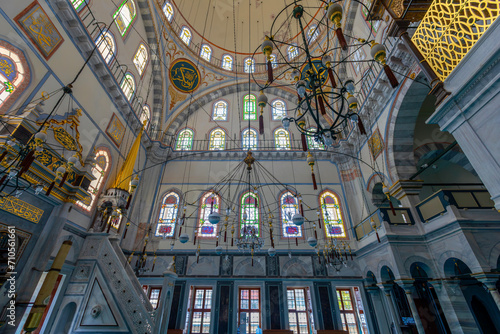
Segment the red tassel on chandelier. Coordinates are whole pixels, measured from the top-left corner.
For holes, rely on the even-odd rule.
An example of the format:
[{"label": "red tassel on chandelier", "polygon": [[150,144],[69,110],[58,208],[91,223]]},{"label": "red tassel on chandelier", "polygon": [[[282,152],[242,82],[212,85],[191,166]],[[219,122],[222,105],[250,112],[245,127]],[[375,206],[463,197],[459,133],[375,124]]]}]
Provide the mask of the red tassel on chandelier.
[{"label": "red tassel on chandelier", "polygon": [[7,178],[7,174],[5,174],[0,180],[0,187],[6,179]]},{"label": "red tassel on chandelier", "polygon": [[34,150],[30,150],[32,151],[29,151],[22,161],[21,160],[20,166],[25,166],[31,159],[34,154]]},{"label": "red tassel on chandelier", "polygon": [[196,245],[197,234],[195,233],[193,240],[193,244]]},{"label": "red tassel on chandelier", "polygon": [[130,205],[132,198],[133,195],[131,193],[128,198],[127,203],[125,208],[128,209]]},{"label": "red tassel on chandelier", "polygon": [[379,236],[378,231],[376,231],[376,234],[378,242],[379,244],[381,242]]},{"label": "red tassel on chandelier", "polygon": [[298,246],[298,238],[296,238],[296,246]]},{"label": "red tassel on chandelier", "polygon": [[251,263],[252,268],[254,264],[254,260],[252,255],[251,262]]},{"label": "red tassel on chandelier", "polygon": [[304,215],[304,213],[302,201],[300,199],[299,203],[300,203],[299,209],[300,207],[300,213],[303,217]]},{"label": "red tassel on chandelier", "polygon": [[307,146],[307,142],[306,135],[303,133],[301,133],[301,138],[302,148],[304,152],[307,151],[308,147]]},{"label": "red tassel on chandelier", "polygon": [[314,230],[314,234],[316,239],[318,238],[317,232],[318,231]]},{"label": "red tassel on chandelier", "polygon": [[317,186],[316,180],[314,172],[312,172],[311,177],[312,175],[313,189],[316,190],[318,189]]},{"label": "red tassel on chandelier", "polygon": [[360,134],[365,135],[366,135],[366,131],[361,119],[361,118],[358,114],[358,127],[360,131]]},{"label": "red tassel on chandelier", "polygon": [[392,88],[396,88],[399,84],[399,83],[393,72],[389,66],[390,65],[385,64],[383,67],[389,81],[392,87]]},{"label": "red tassel on chandelier", "polygon": [[271,60],[268,60],[267,65],[268,79],[268,83],[272,83],[273,81],[273,70]]},{"label": "red tassel on chandelier", "polygon": [[125,229],[124,230],[123,239],[125,239],[127,234],[128,228],[128,224],[127,222]]},{"label": "red tassel on chandelier", "polygon": [[259,117],[259,132],[262,136],[264,133],[264,121],[262,113],[261,114]]},{"label": "red tassel on chandelier", "polygon": [[46,192],[46,196],[49,196],[52,190],[55,185],[55,181],[53,181],[48,188]]},{"label": "red tassel on chandelier", "polygon": [[318,216],[318,223],[320,230],[322,228],[321,225],[321,220]]},{"label": "red tassel on chandelier", "polygon": [[29,158],[30,159],[26,161],[24,165],[20,171],[18,175],[18,177],[20,177],[28,170],[35,159],[35,156],[33,155]]},{"label": "red tassel on chandelier", "polygon": [[178,236],[180,237],[182,230],[182,225],[181,224],[179,228],[179,232]]},{"label": "red tassel on chandelier", "polygon": [[339,41],[339,43],[343,51],[347,51],[348,50],[347,43],[344,36],[341,28],[337,28],[336,30],[336,34]]},{"label": "red tassel on chandelier", "polygon": [[322,264],[321,259],[321,257],[318,253],[319,264]]},{"label": "red tassel on chandelier", "polygon": [[154,260],[151,271],[154,271],[155,266],[155,262]]},{"label": "red tassel on chandelier", "polygon": [[224,244],[226,242],[227,238],[227,229],[224,234]]},{"label": "red tassel on chandelier", "polygon": [[391,198],[388,198],[389,200],[390,207],[393,215],[396,216],[396,213],[393,205],[391,200],[389,199]]},{"label": "red tassel on chandelier", "polygon": [[326,111],[324,103],[323,98],[320,94],[318,97],[318,101],[320,109],[320,111],[322,115],[326,115]]},{"label": "red tassel on chandelier", "polygon": [[328,68],[328,74],[331,84],[332,88],[336,88],[337,86],[336,82],[334,77],[332,68]]},{"label": "red tassel on chandelier", "polygon": [[219,243],[218,238],[216,241],[216,247],[218,247]]},{"label": "red tassel on chandelier", "polygon": [[232,237],[231,242],[231,247],[235,246],[234,245],[234,237]]}]

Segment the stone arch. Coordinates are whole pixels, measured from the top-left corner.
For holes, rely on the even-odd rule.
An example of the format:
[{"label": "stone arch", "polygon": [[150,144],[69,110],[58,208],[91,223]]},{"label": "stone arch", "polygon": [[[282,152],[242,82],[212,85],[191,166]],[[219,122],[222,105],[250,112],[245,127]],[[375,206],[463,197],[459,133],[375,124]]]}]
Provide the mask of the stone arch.
[{"label": "stone arch", "polygon": [[386,265],[383,265],[380,269],[380,273],[381,281],[383,282],[387,282],[395,280],[395,276],[394,273],[390,267]]},{"label": "stone arch", "polygon": [[441,254],[437,259],[436,267],[440,270],[442,277],[446,277],[445,269],[445,264],[448,259],[453,258],[459,259],[467,265],[467,267],[471,268],[473,272],[477,272],[475,269],[479,269],[477,271],[482,271],[479,265],[475,266],[472,264],[477,262],[472,252],[466,252],[470,255],[466,255],[466,253],[462,253],[458,251],[454,250],[450,250]]},{"label": "stone arch", "polygon": [[373,271],[369,270],[367,271],[366,272],[366,278],[367,283],[375,284],[377,283],[377,279]]},{"label": "stone arch", "polygon": [[311,267],[307,265],[306,264],[306,263],[300,259],[296,258],[292,258],[283,265],[282,270],[281,272],[282,276],[293,276],[298,277],[311,276],[311,273],[307,270]]},{"label": "stone arch", "polygon": [[443,269],[446,278],[447,277],[452,277],[460,275],[468,274],[472,273],[470,267],[461,260],[457,258],[451,257],[444,262]]},{"label": "stone arch", "polygon": [[412,277],[412,265],[417,264],[426,272],[430,279],[431,278],[435,278],[437,277],[435,267],[431,260],[418,255],[416,256],[411,256],[406,259],[404,263],[405,275],[406,273],[408,277]]},{"label": "stone arch", "polygon": [[[431,159],[433,155],[437,155],[446,149],[451,143],[443,142],[434,142],[432,143],[428,143],[418,147],[414,151],[414,161],[417,166],[422,158]],[[457,145],[439,159],[445,160],[458,165],[462,167],[466,170],[473,174],[474,176],[478,176],[477,173],[468,159],[461,149],[458,145]]]},{"label": "stone arch", "polygon": [[71,332],[71,325],[73,321],[76,312],[77,306],[75,302],[69,302],[69,303],[65,305],[61,312],[57,326],[53,327],[55,328],[55,334],[67,334]]},{"label": "stone arch", "polygon": [[497,270],[495,271],[500,271],[500,242],[499,242],[491,249],[489,257],[489,262],[492,271]]},{"label": "stone arch", "polygon": [[409,179],[409,177],[417,171],[414,160],[413,145],[415,125],[422,105],[430,90],[430,88],[420,82],[427,81],[422,73],[413,81],[407,80],[402,84],[393,107],[388,123],[387,140],[387,156],[390,175],[393,181]]},{"label": "stone arch", "polygon": [[[235,84],[233,83],[224,87],[215,87],[214,90],[199,96],[194,99],[191,104],[187,105],[187,104],[174,115],[171,116],[172,119],[169,123],[165,130],[165,135],[171,136],[177,133],[177,129],[181,127],[188,118],[202,106],[210,102],[223,98],[223,97],[234,93],[247,91],[258,92],[260,89],[258,85],[254,83],[243,83]],[[283,99],[288,102],[292,102],[296,100],[296,96],[293,94],[285,90],[272,87],[266,88],[266,93]]]},{"label": "stone arch", "polygon": [[259,261],[256,259],[253,260],[253,267],[252,264],[252,259],[250,258],[246,258],[235,265],[233,270],[234,274],[232,275],[237,276],[248,276],[265,275],[266,270],[265,269],[262,263],[265,261]]},{"label": "stone arch", "polygon": [[[377,279],[377,281],[382,282],[384,281],[381,274],[382,270],[383,267],[387,267],[391,269],[392,272],[392,268],[396,268],[395,264],[392,263],[387,260],[383,259],[385,260],[381,260],[377,265],[377,269],[374,271],[373,272],[375,275]],[[399,272],[398,270],[398,274],[399,276]]]}]

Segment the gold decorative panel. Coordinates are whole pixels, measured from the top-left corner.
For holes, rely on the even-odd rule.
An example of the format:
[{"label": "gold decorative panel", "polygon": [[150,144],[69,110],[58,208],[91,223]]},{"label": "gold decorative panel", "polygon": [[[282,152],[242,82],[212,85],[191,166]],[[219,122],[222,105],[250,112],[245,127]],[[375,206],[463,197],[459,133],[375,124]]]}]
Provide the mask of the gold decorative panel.
[{"label": "gold decorative panel", "polygon": [[381,136],[379,129],[377,127],[377,129],[373,134],[368,141],[368,145],[370,150],[370,152],[373,158],[376,159],[383,150],[384,148],[384,143]]},{"label": "gold decorative panel", "polygon": [[125,127],[116,115],[117,114],[113,114],[112,118],[110,121],[106,130],[106,132],[118,148],[120,146],[124,136],[125,132]]},{"label": "gold decorative panel", "polygon": [[412,38],[413,43],[416,45],[424,57],[440,79],[443,82],[500,14],[500,1],[496,0],[435,0],[430,7]]},{"label": "gold decorative panel", "polygon": [[38,223],[43,215],[44,211],[13,196],[7,196],[9,197],[0,198],[0,209],[8,212],[22,218],[27,220],[33,223]]}]

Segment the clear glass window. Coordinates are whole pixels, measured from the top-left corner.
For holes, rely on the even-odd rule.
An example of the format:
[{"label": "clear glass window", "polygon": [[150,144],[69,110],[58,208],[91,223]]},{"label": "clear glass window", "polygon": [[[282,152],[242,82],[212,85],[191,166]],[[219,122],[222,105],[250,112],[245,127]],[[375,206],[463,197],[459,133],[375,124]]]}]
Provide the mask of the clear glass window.
[{"label": "clear glass window", "polygon": [[163,7],[163,12],[166,17],[168,21],[171,21],[173,17],[174,13],[173,6],[168,2],[166,2]]},{"label": "clear glass window", "polygon": [[206,44],[202,45],[200,55],[200,57],[201,57],[207,61],[210,61],[212,52],[212,50],[210,46]]},{"label": "clear glass window", "polygon": [[221,100],[214,103],[213,108],[212,120],[217,121],[226,121],[227,119],[227,115],[228,105],[225,101]]},{"label": "clear glass window", "polygon": [[229,71],[232,71],[233,65],[233,58],[229,55],[224,55],[222,61],[222,68]]},{"label": "clear glass window", "polygon": [[275,120],[281,120],[285,117],[287,116],[286,107],[284,101],[280,100],[276,100],[272,102],[272,119]]},{"label": "clear glass window", "polygon": [[243,150],[253,150],[257,149],[257,140],[258,142],[257,132],[253,129],[245,129],[242,134],[242,146]]},{"label": "clear glass window", "polygon": [[122,80],[121,87],[122,90],[128,100],[131,101],[135,91],[135,80],[132,74],[128,73],[127,73]]},{"label": "clear glass window", "polygon": [[147,64],[148,60],[148,51],[144,44],[140,44],[138,49],[134,57],[133,61],[136,68],[139,74],[142,75]]},{"label": "clear glass window", "polygon": [[189,46],[190,42],[191,42],[192,34],[190,30],[186,27],[183,27],[180,34],[180,38],[182,39],[185,44]]},{"label": "clear glass window", "polygon": [[110,32],[109,31],[105,31],[99,35],[95,42],[99,51],[107,64],[110,64],[113,59],[115,58],[116,54],[116,46],[114,38]]},{"label": "clear glass window", "polygon": [[289,150],[291,149],[290,140],[290,136],[288,131],[282,128],[279,128],[274,132],[275,146],[277,150]]},{"label": "clear glass window", "polygon": [[244,61],[244,72],[247,73],[254,73],[255,69],[255,62],[253,58],[246,58]]}]

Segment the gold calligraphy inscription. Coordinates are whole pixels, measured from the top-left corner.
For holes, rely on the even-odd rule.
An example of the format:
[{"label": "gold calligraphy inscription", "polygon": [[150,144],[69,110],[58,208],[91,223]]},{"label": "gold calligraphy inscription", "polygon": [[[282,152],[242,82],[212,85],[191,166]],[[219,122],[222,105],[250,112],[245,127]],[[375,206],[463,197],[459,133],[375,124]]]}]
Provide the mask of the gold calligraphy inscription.
[{"label": "gold calligraphy inscription", "polygon": [[0,62],[0,71],[2,71],[8,78],[13,72],[12,64],[9,64],[5,59],[1,59]]},{"label": "gold calligraphy inscription", "polygon": [[74,138],[62,127],[54,127],[53,130],[55,139],[68,150],[73,151],[77,151],[79,148]]},{"label": "gold calligraphy inscription", "polygon": [[47,60],[52,55],[63,41],[62,37],[40,5],[36,1],[29,6],[29,7],[16,17],[17,22]]},{"label": "gold calligraphy inscription", "polygon": [[172,74],[172,80],[182,87],[183,89],[187,91],[192,90],[193,87],[198,79],[198,77],[197,72],[192,69],[186,68],[182,65],[178,68],[173,69]]},{"label": "gold calligraphy inscription", "polygon": [[113,116],[110,122],[106,131],[106,132],[117,146],[119,147],[120,146],[124,136],[125,130],[125,128],[116,115],[117,114],[113,114]]},{"label": "gold calligraphy inscription", "polygon": [[384,144],[380,134],[380,132],[378,128],[373,134],[369,140],[368,143],[369,148],[373,158],[376,159],[378,156],[382,151],[384,147]]},{"label": "gold calligraphy inscription", "polygon": [[44,212],[43,210],[38,208],[19,199],[11,196],[7,196],[9,197],[0,198],[0,209],[8,212],[22,218],[34,223],[38,223],[40,220]]}]

